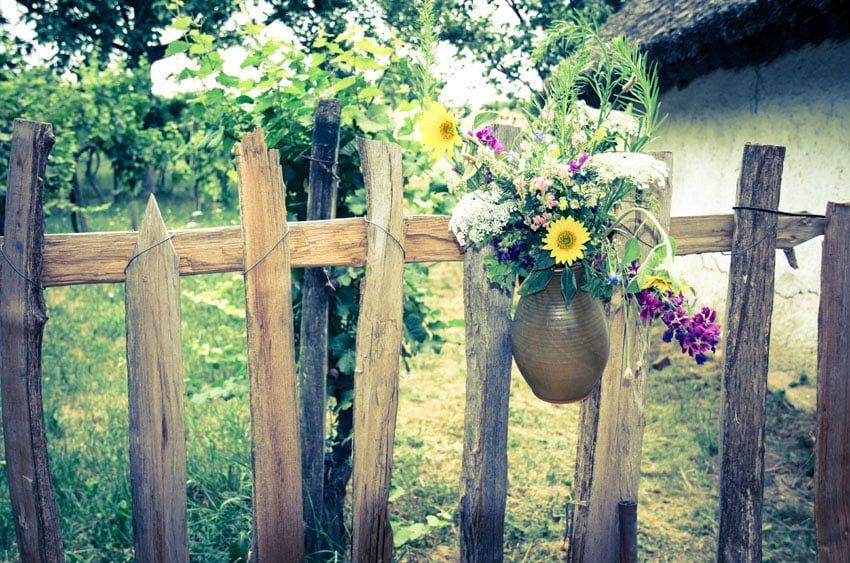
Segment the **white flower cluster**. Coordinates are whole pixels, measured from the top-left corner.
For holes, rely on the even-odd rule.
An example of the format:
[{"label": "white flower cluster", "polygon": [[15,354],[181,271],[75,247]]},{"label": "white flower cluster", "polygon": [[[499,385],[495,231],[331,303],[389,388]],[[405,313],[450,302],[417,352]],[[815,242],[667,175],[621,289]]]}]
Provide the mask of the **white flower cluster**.
[{"label": "white flower cluster", "polygon": [[516,204],[512,201],[500,201],[500,195],[494,191],[475,190],[464,195],[453,210],[449,225],[460,245],[465,246],[470,242],[481,244],[501,232],[510,219],[510,214],[516,210]]},{"label": "white flower cluster", "polygon": [[596,172],[598,184],[610,185],[617,181],[626,181],[632,183],[637,190],[649,190],[655,187],[662,187],[668,175],[668,169],[665,163],[647,154],[628,152],[609,152],[592,155],[585,165],[585,169]]},{"label": "white flower cluster", "polygon": [[[601,126],[605,128],[608,133],[623,138],[635,135],[639,132],[639,123],[638,119],[627,113],[616,110],[611,110],[606,116]],[[574,108],[578,127],[594,132],[599,124],[600,116],[600,110],[589,106],[583,100],[579,100],[574,103]]]}]

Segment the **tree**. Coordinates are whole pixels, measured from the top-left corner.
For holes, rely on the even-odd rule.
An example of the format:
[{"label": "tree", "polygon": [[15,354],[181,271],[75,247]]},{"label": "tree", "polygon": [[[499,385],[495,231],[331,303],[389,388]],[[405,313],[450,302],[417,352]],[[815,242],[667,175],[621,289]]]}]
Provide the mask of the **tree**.
[{"label": "tree", "polygon": [[[530,68],[528,58],[522,55],[531,52],[536,38],[555,23],[578,13],[595,22],[602,22],[628,0],[506,0],[502,2],[491,0],[437,0],[433,8],[437,17],[436,26],[440,39],[456,47],[460,55],[485,63],[490,77],[499,87],[526,82]],[[380,19],[389,27],[395,29],[400,37],[416,37],[419,24],[417,10],[418,2],[401,2],[394,0],[355,1],[351,0],[317,0],[310,3],[294,0],[272,0],[273,9],[269,19],[282,21],[293,29],[303,45],[309,47],[322,24],[332,33],[342,29],[347,21],[353,20],[365,26],[375,26],[375,11],[382,15]],[[536,70],[544,79],[563,54],[552,50],[547,53],[546,59]],[[511,17],[503,23],[495,23],[492,17],[501,4],[509,9]]]},{"label": "tree", "polygon": [[125,57],[129,68],[141,67],[144,61],[152,62],[163,58],[166,49],[161,43],[161,34],[173,17],[174,12],[182,3],[189,12],[205,14],[203,25],[206,31],[225,29],[224,25],[239,5],[232,0],[186,0],[182,2],[166,2],[162,0],[92,0],[85,2],[74,0],[18,0],[17,3],[25,9],[23,19],[34,25],[36,33],[35,41],[24,47],[29,52],[37,45],[56,47],[56,53],[52,62],[54,67],[66,69],[94,59],[106,64],[115,54]]}]

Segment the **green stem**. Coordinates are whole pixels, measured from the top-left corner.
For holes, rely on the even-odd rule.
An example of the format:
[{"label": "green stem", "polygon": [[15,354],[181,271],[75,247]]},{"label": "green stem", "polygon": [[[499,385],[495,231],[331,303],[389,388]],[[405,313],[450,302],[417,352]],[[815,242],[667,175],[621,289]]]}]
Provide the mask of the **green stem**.
[{"label": "green stem", "polygon": [[657,248],[662,245],[666,247],[666,257],[669,261],[673,262],[673,257],[671,240],[666,230],[661,225],[652,212],[640,207],[633,207],[626,210],[615,220],[614,224],[620,224],[627,217],[631,214],[643,214],[646,219],[651,223],[653,227],[659,234],[662,240],[663,241],[654,247]]}]

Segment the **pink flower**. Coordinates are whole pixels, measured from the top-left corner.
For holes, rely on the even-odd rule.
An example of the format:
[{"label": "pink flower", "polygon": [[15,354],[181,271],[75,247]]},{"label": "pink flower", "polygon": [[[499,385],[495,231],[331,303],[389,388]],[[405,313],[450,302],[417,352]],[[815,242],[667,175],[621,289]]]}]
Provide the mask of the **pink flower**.
[{"label": "pink flower", "polygon": [[538,189],[541,193],[541,194],[545,192],[547,188],[553,184],[553,180],[551,179],[540,176],[530,179],[529,184],[533,187]]},{"label": "pink flower", "polygon": [[548,229],[549,225],[545,222],[551,217],[551,213],[545,212],[540,215],[536,216],[532,218],[532,223],[529,227],[532,231],[536,231],[540,228]]},{"label": "pink flower", "polygon": [[570,177],[572,172],[570,166],[563,163],[559,163],[554,166],[553,172],[556,177],[565,178]]},{"label": "pink flower", "polygon": [[555,111],[552,109],[547,108],[543,108],[541,111],[541,117],[546,120],[548,121],[552,121],[553,120],[555,115]]}]

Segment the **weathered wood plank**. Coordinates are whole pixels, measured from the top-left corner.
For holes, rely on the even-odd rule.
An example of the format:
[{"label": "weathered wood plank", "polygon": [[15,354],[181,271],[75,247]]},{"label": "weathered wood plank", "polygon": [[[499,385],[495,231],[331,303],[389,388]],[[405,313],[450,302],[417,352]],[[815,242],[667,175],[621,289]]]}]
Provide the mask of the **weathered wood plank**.
[{"label": "weathered wood plank", "polygon": [[275,561],[301,561],[305,557],[301,478],[300,439],[297,398],[291,289],[290,241],[286,219],[285,195],[278,151],[266,149],[262,130],[258,128],[235,146],[243,235],[250,404],[252,425],[254,558],[261,563]]},{"label": "weathered wood plank", "polygon": [[[332,547],[322,539],[332,528],[324,510],[325,423],[327,405],[328,337],[328,320],[330,301],[329,281],[327,267],[305,268],[302,290],[299,367],[299,392],[304,515],[305,519],[305,548],[308,556]],[[341,101],[334,99],[320,99],[316,107],[313,131],[307,209],[307,220],[326,220],[335,218],[338,180],[336,175],[341,109]],[[331,542],[343,543],[344,538],[329,538]]]},{"label": "weathered wood plank", "polygon": [[818,392],[817,399],[818,425],[816,447],[815,513],[818,562],[850,561],[850,480],[846,477],[850,466],[850,443],[847,438],[850,434],[850,332],[847,328],[850,316],[850,202],[828,204],[827,225],[823,244],[819,322],[818,370],[817,379]]},{"label": "weathered wood plank", "polygon": [[19,553],[23,562],[43,562],[64,561],[64,554],[55,495],[50,473],[43,415],[41,356],[43,331],[47,318],[42,286],[44,233],[43,186],[47,159],[55,140],[51,124],[14,120],[7,182],[5,228],[0,265],[0,331],[2,335],[0,384],[6,468]]},{"label": "weathered wood plank", "polygon": [[[635,546],[620,546],[619,503],[623,501],[637,502],[643,436],[645,425],[646,388],[648,371],[641,333],[644,329],[638,326],[634,317],[627,314],[622,294],[616,294],[608,306],[608,314],[611,348],[607,365],[600,383],[591,395],[582,402],[576,463],[576,474],[570,507],[572,516],[568,557],[570,561],[616,561],[631,553]],[[658,205],[656,217],[664,228],[669,230],[672,187],[672,152],[654,154],[667,164],[671,173],[664,188],[655,192]],[[640,216],[634,216],[631,229],[637,229],[643,221]],[[645,233],[641,238],[652,239],[651,233]]]},{"label": "weathered wood plank", "polygon": [[369,230],[365,278],[361,283],[361,300],[356,341],[352,499],[352,562],[390,562],[392,558],[392,531],[389,519],[388,502],[391,481],[393,446],[398,405],[398,378],[403,326],[403,288],[404,238],[402,216],[403,189],[401,148],[395,144],[359,139],[358,144],[366,188]]},{"label": "weathered wood plank", "polygon": [[135,555],[137,561],[153,563],[163,561],[189,561],[187,521],[186,454],[180,299],[178,260],[155,200],[151,195],[140,229],[133,257],[127,266],[125,301],[126,347],[128,375],[129,445]]},{"label": "weathered wood plank", "polygon": [[[514,289],[506,290],[490,283],[484,264],[485,257],[494,253],[492,245],[482,248],[469,247],[464,254],[464,307],[467,367],[464,424],[464,438],[459,505],[460,557],[463,562],[495,562],[504,560],[504,525],[507,491],[507,444],[512,357],[511,346],[511,308]],[[513,126],[498,125],[495,133],[505,146],[511,148],[517,141],[521,129]]]},{"label": "weathered wood plank", "polygon": [[721,416],[720,515],[716,560],[726,562],[753,562],[762,560],[762,509],[763,499],[765,406],[771,320],[773,306],[777,215],[769,211],[778,209],[779,199],[785,147],[745,145],[737,197],[738,206],[759,208],[764,210],[742,209],[737,212],[730,269],[726,316]]},{"label": "weathered wood plank", "polygon": [[[115,283],[124,281],[124,268],[131,255],[136,236],[134,232],[93,233],[45,235],[43,285],[47,287],[91,283]],[[366,224],[362,218],[349,218],[330,221],[309,221],[292,223],[290,237],[292,267],[347,266],[363,267],[366,254]],[[180,258],[180,275],[192,275],[241,271],[242,264],[241,228],[232,226],[186,230],[173,230],[173,243]],[[448,229],[449,216],[420,216],[405,217],[406,262],[462,261],[465,256]],[[670,232],[677,242],[677,255],[731,251],[734,215],[709,215],[672,218]],[[777,227],[777,248],[788,249],[823,234],[826,219],[819,216],[804,217],[782,216]]]}]

